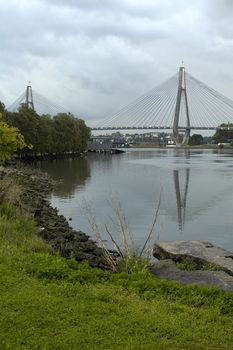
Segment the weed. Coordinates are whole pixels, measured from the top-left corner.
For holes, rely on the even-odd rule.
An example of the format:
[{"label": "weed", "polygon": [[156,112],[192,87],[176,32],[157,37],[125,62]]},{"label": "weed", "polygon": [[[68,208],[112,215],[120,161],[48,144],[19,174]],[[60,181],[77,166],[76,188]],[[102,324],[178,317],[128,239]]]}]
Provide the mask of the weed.
[{"label": "weed", "polygon": [[213,264],[203,261],[196,261],[190,258],[184,261],[180,262],[176,262],[176,266],[181,270],[191,271],[200,270],[219,271],[223,270],[222,269],[219,265],[219,268],[217,265]]},{"label": "weed", "polygon": [[157,221],[160,206],[161,202],[161,191],[156,209],[152,225],[148,235],[147,234],[145,242],[140,250],[135,249],[132,234],[127,220],[125,215],[120,201],[116,201],[114,200],[109,204],[114,212],[115,218],[114,222],[116,227],[117,227],[117,231],[115,235],[111,232],[109,228],[106,224],[104,225],[106,232],[116,251],[118,253],[119,259],[114,259],[111,252],[107,248],[100,229],[95,216],[93,215],[91,206],[86,202],[84,203],[83,207],[92,231],[96,238],[100,246],[103,248],[106,261],[112,267],[113,271],[124,271],[128,273],[132,273],[132,271],[137,271],[140,269],[144,270],[150,268],[150,258],[146,254],[146,249],[149,242],[154,231],[155,225]]}]

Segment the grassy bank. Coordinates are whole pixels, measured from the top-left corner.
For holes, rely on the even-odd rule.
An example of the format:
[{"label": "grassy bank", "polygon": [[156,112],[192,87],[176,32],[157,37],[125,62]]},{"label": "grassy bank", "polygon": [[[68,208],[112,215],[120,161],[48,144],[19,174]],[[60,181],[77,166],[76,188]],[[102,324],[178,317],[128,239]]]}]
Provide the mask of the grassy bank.
[{"label": "grassy bank", "polygon": [[36,236],[37,228],[33,222],[20,216],[10,206],[0,206],[0,349],[65,349],[173,349],[233,349],[232,333],[233,329],[233,295],[219,290],[189,286],[181,286],[175,283],[158,280],[148,272],[136,268],[131,274],[122,273],[114,274],[97,269],[93,269],[84,264],[79,264],[72,259],[68,260],[52,254],[49,247]]}]

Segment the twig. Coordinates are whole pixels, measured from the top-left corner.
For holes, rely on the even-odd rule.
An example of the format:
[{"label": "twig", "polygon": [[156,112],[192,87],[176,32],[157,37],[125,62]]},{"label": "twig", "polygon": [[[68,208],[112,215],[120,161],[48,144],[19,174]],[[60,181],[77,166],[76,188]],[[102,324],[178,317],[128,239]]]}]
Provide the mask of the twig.
[{"label": "twig", "polygon": [[107,225],[105,223],[105,227],[106,231],[110,237],[117,250],[117,251],[121,257],[122,258],[124,257],[122,252],[119,246],[112,235],[108,229]]},{"label": "twig", "polygon": [[162,189],[160,192],[159,200],[155,214],[154,220],[150,231],[148,236],[143,246],[139,255],[139,257],[141,257],[150,238],[153,232],[153,230],[157,220],[159,209],[160,209],[161,199]]},{"label": "twig", "polygon": [[122,220],[121,214],[119,210],[119,208],[117,208],[117,212],[116,210],[118,221],[118,225],[119,229],[124,245],[126,257],[130,257],[129,247],[128,244],[127,237],[123,221]]}]

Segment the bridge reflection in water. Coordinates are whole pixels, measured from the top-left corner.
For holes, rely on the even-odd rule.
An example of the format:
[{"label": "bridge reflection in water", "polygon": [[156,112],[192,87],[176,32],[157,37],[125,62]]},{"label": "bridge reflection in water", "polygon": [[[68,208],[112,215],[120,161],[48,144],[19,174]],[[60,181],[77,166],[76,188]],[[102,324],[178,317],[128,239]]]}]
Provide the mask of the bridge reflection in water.
[{"label": "bridge reflection in water", "polygon": [[41,168],[49,173],[51,177],[58,181],[51,197],[52,204],[59,209],[61,213],[68,218],[72,217],[72,226],[77,229],[91,234],[86,217],[82,210],[84,200],[89,201],[95,216],[100,224],[105,239],[109,239],[105,234],[105,223],[114,233],[117,227],[113,222],[114,214],[108,200],[114,198],[120,200],[130,227],[134,237],[135,247],[140,247],[144,244],[146,235],[150,232],[158,202],[159,195],[162,189],[162,198],[158,218],[152,239],[168,241],[173,240],[208,240],[222,246],[233,249],[232,227],[233,223],[232,211],[233,203],[233,151],[199,150],[195,149],[186,150],[176,149],[130,150],[119,156],[115,156],[90,153],[87,158],[82,158],[68,161],[46,162],[41,163]]},{"label": "bridge reflection in water", "polygon": [[178,223],[180,231],[181,230],[183,230],[185,222],[186,210],[187,198],[189,185],[190,177],[190,169],[186,167],[185,171],[184,180],[184,186],[183,191],[180,184],[180,175],[181,171],[179,170],[175,170],[173,171],[174,185],[176,197],[177,211]]}]

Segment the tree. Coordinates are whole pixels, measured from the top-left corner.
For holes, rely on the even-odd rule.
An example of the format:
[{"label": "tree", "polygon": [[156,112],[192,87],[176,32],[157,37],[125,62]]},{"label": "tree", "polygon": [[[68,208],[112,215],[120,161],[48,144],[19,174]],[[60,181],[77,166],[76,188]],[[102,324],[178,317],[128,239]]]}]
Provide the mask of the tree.
[{"label": "tree", "polygon": [[85,150],[87,145],[87,142],[90,136],[90,129],[86,126],[84,121],[80,119],[74,117],[72,114],[60,113],[53,118],[54,128],[54,133],[53,133],[55,152],[68,152],[72,151],[77,152],[81,152]]},{"label": "tree", "polygon": [[233,124],[221,124],[220,127],[222,127],[227,128],[223,130],[219,129],[218,129],[214,135],[213,138],[217,143],[222,143],[229,142],[233,140]]},{"label": "tree", "polygon": [[199,145],[203,144],[203,136],[200,134],[194,134],[190,137],[189,144],[190,145]]},{"label": "tree", "polygon": [[51,153],[55,152],[54,148],[53,123],[54,125],[52,117],[49,115],[43,115],[40,117],[40,121],[38,129],[38,133],[40,142],[39,147],[39,152],[42,154]]},{"label": "tree", "polygon": [[5,112],[5,104],[4,103],[0,101],[0,113],[2,113],[2,116]]},{"label": "tree", "polygon": [[74,118],[75,128],[75,133],[73,141],[75,151],[77,151],[82,152],[86,150],[87,145],[87,141],[89,140],[91,133],[90,128],[88,128],[83,120],[81,119]]},{"label": "tree", "polygon": [[18,129],[23,136],[26,144],[33,144],[33,151],[28,147],[21,152],[24,154],[33,155],[53,153],[74,152],[83,152],[86,148],[88,140],[90,136],[90,129],[86,126],[84,121],[73,116],[72,114],[60,113],[53,117],[49,115],[44,115],[40,116],[33,110],[24,105],[21,106],[18,112],[12,112],[6,111],[4,105],[2,105],[2,112],[4,121],[10,126]]},{"label": "tree", "polygon": [[18,129],[14,127],[11,127],[5,123],[2,119],[2,115],[0,112],[0,165],[4,164],[6,160],[9,160],[14,152],[18,149],[22,149],[27,146],[26,145],[24,138],[20,133]]}]

